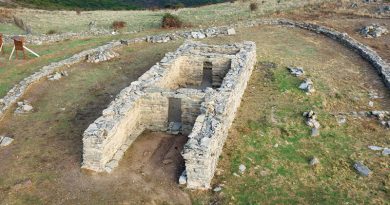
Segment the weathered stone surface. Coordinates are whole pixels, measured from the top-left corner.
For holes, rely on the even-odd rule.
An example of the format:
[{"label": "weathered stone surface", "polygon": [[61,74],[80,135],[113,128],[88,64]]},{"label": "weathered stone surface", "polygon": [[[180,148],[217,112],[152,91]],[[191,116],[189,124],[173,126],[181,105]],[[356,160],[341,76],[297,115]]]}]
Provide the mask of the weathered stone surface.
[{"label": "weathered stone surface", "polygon": [[18,107],[16,108],[15,113],[19,114],[26,113],[33,111],[33,107],[29,104],[29,102],[25,100],[26,101],[21,101],[17,103]]},{"label": "weathered stone surface", "polygon": [[0,147],[4,147],[10,145],[14,140],[13,138],[5,136],[0,136]]},{"label": "weathered stone surface", "polygon": [[239,171],[242,175],[246,170],[246,166],[242,164],[240,164],[239,167]]},{"label": "weathered stone surface", "polygon": [[308,94],[314,93],[315,92],[314,85],[311,79],[305,79],[304,82],[301,83],[299,87],[300,89],[304,91]]},{"label": "weathered stone surface", "polygon": [[377,146],[368,146],[369,149],[376,151],[380,151],[384,149],[384,148]]},{"label": "weathered stone surface", "polygon": [[[246,42],[239,44],[216,46],[192,42],[187,42],[174,52],[168,53],[162,60],[129,86],[121,91],[116,98],[96,121],[88,127],[83,136],[83,168],[100,172],[112,170],[117,164],[126,149],[144,129],[155,131],[173,131],[189,134],[189,139],[185,146],[182,154],[185,160],[186,169],[185,176],[180,177],[179,182],[184,183],[190,188],[208,189],[214,174],[217,162],[229,129],[254,66],[256,59],[256,48],[254,43]],[[172,123],[168,121],[168,107],[170,98],[181,99],[181,119],[180,126],[177,122]],[[212,64],[212,82],[207,86],[203,86],[203,69],[205,64]]]},{"label": "weathered stone surface", "polygon": [[320,162],[318,158],[314,157],[312,157],[309,162],[309,165],[312,166],[316,166],[320,164]]},{"label": "weathered stone surface", "polygon": [[390,155],[390,148],[384,148],[382,152],[382,155],[386,156]]},{"label": "weathered stone surface", "polygon": [[376,24],[371,25],[367,26],[366,26],[362,28],[360,32],[361,34],[362,35],[367,38],[375,38],[379,37],[388,33],[388,29],[383,26],[380,26]]},{"label": "weathered stone surface", "polygon": [[86,61],[90,63],[98,63],[110,60],[119,56],[119,54],[111,50],[106,49],[102,49],[94,53],[87,55],[87,59]]},{"label": "weathered stone surface", "polygon": [[355,162],[354,166],[353,166],[358,173],[363,176],[368,176],[372,174],[372,171],[366,166],[361,162]]},{"label": "weathered stone surface", "polygon": [[304,69],[301,67],[297,67],[289,66],[288,69],[291,74],[297,77],[305,75],[304,74]]}]

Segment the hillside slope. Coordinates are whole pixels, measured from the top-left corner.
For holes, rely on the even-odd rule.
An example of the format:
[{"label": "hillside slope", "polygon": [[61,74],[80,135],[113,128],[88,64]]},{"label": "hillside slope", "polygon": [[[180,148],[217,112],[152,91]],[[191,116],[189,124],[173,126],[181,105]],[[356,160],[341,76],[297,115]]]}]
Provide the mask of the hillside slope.
[{"label": "hillside slope", "polygon": [[72,9],[95,10],[99,9],[114,10],[123,10],[125,9],[129,10],[150,8],[157,7],[161,8],[166,7],[185,7],[196,6],[215,3],[221,3],[227,0],[85,0],[81,1],[77,0],[13,0],[12,2],[18,5],[26,7],[38,8],[43,9]]}]

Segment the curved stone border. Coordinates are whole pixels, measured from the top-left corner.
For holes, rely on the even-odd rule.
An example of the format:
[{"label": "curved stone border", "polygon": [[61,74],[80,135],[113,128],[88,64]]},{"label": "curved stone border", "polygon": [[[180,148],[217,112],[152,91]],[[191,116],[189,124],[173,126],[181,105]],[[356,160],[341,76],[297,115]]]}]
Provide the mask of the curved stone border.
[{"label": "curved stone border", "polygon": [[70,68],[70,66],[85,60],[88,56],[97,52],[101,52],[113,49],[122,46],[141,42],[164,43],[172,40],[183,39],[191,39],[211,37],[219,36],[224,35],[235,35],[235,30],[229,27],[214,27],[212,28],[195,30],[193,31],[180,31],[172,33],[162,34],[157,35],[153,36],[149,36],[127,40],[113,41],[101,46],[78,53],[67,59],[57,62],[51,64],[42,68],[30,76],[25,78],[11,89],[4,97],[0,99],[0,121],[7,110],[23,96],[26,91],[27,91],[28,87],[46,77],[55,73],[62,69]]},{"label": "curved stone border", "polygon": [[303,22],[299,22],[286,19],[256,19],[258,20],[251,21],[241,24],[236,24],[235,27],[251,27],[261,25],[277,25],[294,27],[303,29],[307,30],[324,35],[341,43],[342,44],[358,53],[361,57],[370,63],[378,72],[387,87],[390,88],[390,65],[384,60],[372,49],[370,47],[363,44],[353,38],[346,33],[342,33],[335,30],[331,28],[326,27],[315,24]]},{"label": "curved stone border", "polygon": [[[95,52],[114,48],[123,44],[127,44],[148,41],[146,42],[158,43],[162,43],[182,38],[187,39],[213,37],[223,35],[234,35],[235,31],[230,27],[212,27],[214,28],[203,29],[192,31],[180,31],[172,33],[163,34],[132,39],[128,41],[115,41],[94,49],[90,49],[82,52],[62,61],[45,66],[41,70],[26,78],[12,88],[4,98],[0,99],[0,120],[3,116],[5,111],[22,96],[30,85],[42,79],[47,76],[52,74],[64,66],[68,66],[75,64],[84,60],[86,56]],[[310,23],[300,22],[284,19],[256,19],[258,20],[249,21],[232,25],[232,27],[240,28],[241,27],[252,27],[260,25],[276,25],[296,27],[299,28],[322,34],[339,42],[354,50],[372,65],[378,72],[383,79],[387,87],[390,88],[390,66],[373,50],[369,47],[359,42],[351,37],[346,33],[342,33],[330,28]]]}]

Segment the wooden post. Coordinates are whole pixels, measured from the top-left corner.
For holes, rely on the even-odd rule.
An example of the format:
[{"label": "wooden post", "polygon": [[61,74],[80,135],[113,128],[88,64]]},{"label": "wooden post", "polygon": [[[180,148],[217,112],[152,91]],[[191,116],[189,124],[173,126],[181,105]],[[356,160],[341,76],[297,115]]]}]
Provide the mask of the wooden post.
[{"label": "wooden post", "polygon": [[1,51],[4,55],[3,42],[3,35],[4,34],[0,33],[0,53]]},{"label": "wooden post", "polygon": [[25,38],[20,36],[16,36],[14,38],[13,37],[15,50],[16,54],[16,58],[18,55],[18,51],[21,51],[23,54],[23,58],[26,59],[26,57],[24,47]]},{"label": "wooden post", "polygon": [[39,55],[30,49],[25,46],[24,47],[25,38],[21,36],[15,36],[14,38],[13,36],[14,43],[14,47],[9,58],[9,60],[11,60],[13,55],[14,51],[16,52],[16,59],[18,55],[18,51],[22,51],[23,55],[23,58],[26,59],[26,57],[25,50],[26,50],[34,55],[38,57],[40,57]]}]

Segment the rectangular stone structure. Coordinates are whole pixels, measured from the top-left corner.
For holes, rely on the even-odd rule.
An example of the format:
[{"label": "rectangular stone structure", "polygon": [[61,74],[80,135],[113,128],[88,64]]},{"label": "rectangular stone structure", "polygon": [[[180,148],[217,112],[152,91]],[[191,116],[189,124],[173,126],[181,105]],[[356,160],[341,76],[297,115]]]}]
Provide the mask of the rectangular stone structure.
[{"label": "rectangular stone structure", "polygon": [[[188,41],[178,48],[175,52],[167,53],[164,58],[129,86],[121,91],[115,99],[95,122],[91,124],[83,134],[83,157],[82,168],[100,172],[111,172],[118,164],[124,153],[135,139],[145,130],[158,131],[167,131],[171,133],[182,133],[188,135],[189,139],[182,152],[185,162],[187,177],[187,187],[197,189],[208,189],[229,130],[256,61],[256,45],[252,42],[246,42],[227,45],[208,45],[197,42]],[[181,110],[176,113],[171,113],[174,106]],[[204,86],[205,77],[210,81],[210,85]],[[208,69],[206,77],[203,69]]]}]

